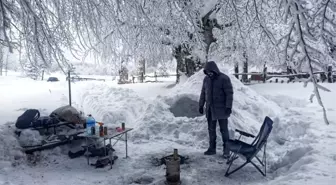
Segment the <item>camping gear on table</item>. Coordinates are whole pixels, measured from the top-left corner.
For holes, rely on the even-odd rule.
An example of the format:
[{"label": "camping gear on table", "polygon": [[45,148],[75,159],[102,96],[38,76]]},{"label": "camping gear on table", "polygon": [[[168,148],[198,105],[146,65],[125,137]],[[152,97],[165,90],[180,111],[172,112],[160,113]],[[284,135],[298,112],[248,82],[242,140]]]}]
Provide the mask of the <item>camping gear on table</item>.
[{"label": "camping gear on table", "polygon": [[96,131],[95,126],[91,126],[91,130],[90,128],[91,132],[90,131],[89,135],[96,135]]},{"label": "camping gear on table", "polygon": [[[235,140],[229,140],[228,144],[229,146],[230,151],[232,152],[229,159],[228,158],[227,164],[229,164],[225,176],[228,176],[242,168],[249,163],[250,163],[264,176],[266,176],[266,146],[268,137],[272,130],[273,126],[273,121],[267,116],[266,116],[258,134],[256,137],[253,135],[237,129],[235,131],[240,133],[240,135],[239,139]],[[242,165],[238,167],[234,170],[230,172],[229,171],[231,166],[235,160],[239,158],[238,156],[245,158],[246,161]],[[240,140],[241,135],[242,136],[255,138],[253,142],[250,144],[248,144]],[[255,157],[259,163],[264,167],[264,171],[263,171],[252,161]],[[260,160],[260,159],[257,155],[261,150],[263,153],[262,160]]]},{"label": "camping gear on table", "polygon": [[118,127],[116,129],[117,132],[122,132],[124,130],[122,128]]},{"label": "camping gear on table", "polygon": [[[126,158],[128,158],[128,150],[127,137],[127,133],[132,130],[134,129],[132,128],[124,128],[126,129],[120,132],[117,131],[116,128],[109,128],[108,134],[104,135],[105,136],[90,135],[85,132],[82,133],[77,136],[80,137],[85,138],[86,144],[86,146],[97,145],[101,143],[103,143],[103,147],[106,146],[106,140],[108,140],[110,145],[113,146],[119,141],[123,141],[125,142],[125,146]],[[90,155],[86,155],[88,166],[90,163]],[[117,141],[112,144],[112,139]],[[87,146],[86,149],[89,149]],[[107,153],[107,150],[104,151]],[[124,137],[123,139],[121,138]],[[90,142],[91,144],[88,143]],[[89,150],[88,153],[90,152]]]},{"label": "camping gear on table", "polygon": [[82,119],[80,113],[74,108],[68,105],[67,106],[63,106],[58,108],[52,112],[49,116],[40,116],[40,112],[36,109],[29,109],[24,112],[21,116],[19,116],[15,124],[17,129],[23,129],[32,128],[36,130],[47,129],[53,127],[53,128],[64,125],[71,127],[69,128],[73,128],[75,127],[69,125],[73,125],[82,123]]},{"label": "camping gear on table", "polygon": [[59,119],[60,121],[64,121],[69,122],[75,124],[81,124],[83,123],[83,119],[80,112],[79,112],[73,107],[69,105],[64,106],[60,107],[53,111],[50,115],[50,117],[55,117]]},{"label": "camping gear on table", "polygon": [[100,127],[99,125],[99,136],[102,137],[104,136],[104,131],[103,124],[101,123],[99,123]]},{"label": "camping gear on table", "polygon": [[108,129],[105,125],[104,130],[104,135],[107,135],[108,133]]},{"label": "camping gear on table", "polygon": [[33,127],[34,122],[35,122],[39,119],[40,115],[40,112],[36,109],[28,109],[20,116],[18,118],[15,124],[16,127],[20,129],[24,129],[28,128]]},{"label": "camping gear on table", "polygon": [[55,117],[43,116],[39,116],[40,114],[38,110],[34,109],[28,109],[20,116],[18,118],[15,125],[17,129],[15,132],[19,137],[20,135],[22,130],[26,129],[39,130],[39,131],[44,130],[49,131],[49,128],[54,128],[54,134],[56,134],[56,127],[65,126],[70,127],[71,129],[75,128],[73,123],[62,121]]},{"label": "camping gear on table", "polygon": [[[32,130],[38,130],[40,135],[43,135],[44,138],[41,137],[40,143],[34,144],[27,146],[22,146],[23,150],[27,153],[32,153],[36,151],[40,151],[46,149],[50,149],[62,145],[69,143],[73,140],[80,139],[77,135],[83,133],[83,130],[75,130],[75,125],[82,123],[81,115],[76,109],[68,105],[60,107],[55,110],[48,116],[40,116],[40,112],[36,109],[29,109],[24,112],[21,116],[19,116],[16,122],[16,128],[15,133],[19,138],[23,131]],[[67,134],[56,134],[56,128],[60,127],[65,125],[71,129]],[[54,128],[54,133],[53,135],[49,133],[49,128]],[[62,128],[61,131],[65,131]],[[46,135],[50,135],[47,138]]]},{"label": "camping gear on table", "polygon": [[95,129],[96,131],[95,126],[96,121],[95,120],[90,113],[86,119],[86,124],[87,134],[90,135],[95,135]]},{"label": "camping gear on table", "polygon": [[32,146],[22,146],[23,149],[25,153],[30,154],[31,154],[36,151],[41,151],[43,150],[55,148],[55,147],[67,144],[74,140],[78,140],[82,138],[78,137],[77,136],[77,135],[83,133],[82,131],[79,131],[74,133],[66,135],[52,135],[42,140],[40,144]]}]

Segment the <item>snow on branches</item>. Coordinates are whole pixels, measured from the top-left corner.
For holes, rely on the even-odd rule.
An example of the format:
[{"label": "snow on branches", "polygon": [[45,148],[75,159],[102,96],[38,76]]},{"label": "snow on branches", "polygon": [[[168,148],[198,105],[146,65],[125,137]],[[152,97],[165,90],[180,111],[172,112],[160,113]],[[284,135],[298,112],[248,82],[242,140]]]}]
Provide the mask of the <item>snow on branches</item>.
[{"label": "snow on branches", "polygon": [[335,42],[332,37],[335,32],[336,34],[336,23],[335,14],[336,16],[335,2],[329,0],[319,1],[297,0],[282,0],[279,5],[280,14],[288,26],[287,32],[279,41],[278,45],[283,48],[284,57],[284,61],[295,67],[299,70],[302,70],[304,65],[310,74],[308,81],[312,81],[314,85],[314,94],[323,110],[325,123],[329,124],[324,106],[320,97],[319,89],[325,90],[317,84],[317,80],[314,74],[314,69],[319,69],[326,70],[328,65],[333,64],[335,65],[335,61],[330,54],[331,47],[335,47]]}]

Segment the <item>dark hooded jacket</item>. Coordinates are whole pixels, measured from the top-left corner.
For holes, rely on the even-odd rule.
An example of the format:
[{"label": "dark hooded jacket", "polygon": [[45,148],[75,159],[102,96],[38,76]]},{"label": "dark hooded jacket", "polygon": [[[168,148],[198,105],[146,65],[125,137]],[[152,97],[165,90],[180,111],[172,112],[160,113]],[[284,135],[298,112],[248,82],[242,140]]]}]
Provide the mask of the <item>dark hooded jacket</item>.
[{"label": "dark hooded jacket", "polygon": [[212,80],[209,76],[205,76],[199,101],[199,106],[203,108],[206,102],[206,115],[208,118],[209,109],[211,113],[212,120],[226,119],[230,116],[225,114],[226,108],[232,108],[233,98],[233,89],[230,78],[226,75],[220,72],[215,62],[211,61],[205,64],[204,71],[211,71],[215,73],[215,76]]}]

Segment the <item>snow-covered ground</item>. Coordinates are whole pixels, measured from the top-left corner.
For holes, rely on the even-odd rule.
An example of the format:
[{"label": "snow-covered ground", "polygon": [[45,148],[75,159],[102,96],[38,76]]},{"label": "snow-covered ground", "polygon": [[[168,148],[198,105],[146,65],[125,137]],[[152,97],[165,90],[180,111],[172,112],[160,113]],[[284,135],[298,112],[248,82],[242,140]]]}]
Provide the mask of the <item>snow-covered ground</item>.
[{"label": "snow-covered ground", "polygon": [[0,118],[0,184],[25,184],[117,184],[163,184],[165,171],[164,166],[157,167],[151,164],[152,157],[159,158],[172,153],[173,148],[178,148],[180,154],[189,156],[189,164],[181,166],[182,184],[229,184],[233,185],[240,184],[334,184],[336,177],[336,107],[335,101],[336,93],[336,84],[323,84],[333,92],[322,92],[324,102],[327,109],[330,123],[327,127],[323,121],[322,112],[316,101],[310,103],[309,99],[312,87],[303,88],[301,84],[258,84],[246,87],[232,77],[235,95],[233,114],[229,120],[231,133],[231,137],[234,137],[232,130],[238,128],[256,134],[265,116],[269,116],[275,121],[268,145],[268,177],[263,177],[251,166],[247,166],[228,178],[224,177],[227,166],[220,156],[221,142],[218,142],[218,156],[204,156],[208,141],[207,128],[205,118],[197,113],[197,102],[204,73],[200,72],[177,86],[172,85],[175,79],[171,78],[164,83],[129,84],[119,85],[111,81],[101,82],[96,81],[78,82],[72,84],[72,95],[73,105],[86,113],[91,113],[96,119],[111,125],[119,125],[124,121],[128,127],[134,128],[130,135],[129,153],[130,158],[124,160],[124,143],[118,143],[115,148],[116,154],[120,157],[112,169],[96,169],[87,165],[84,158],[70,159],[67,155],[68,150],[73,146],[65,146],[37,153],[34,157],[34,162],[20,151],[20,147],[16,138],[13,133],[13,123],[25,108],[37,108],[46,115],[58,107],[68,103],[67,81],[49,83],[44,81],[35,81],[14,75],[0,78]]}]

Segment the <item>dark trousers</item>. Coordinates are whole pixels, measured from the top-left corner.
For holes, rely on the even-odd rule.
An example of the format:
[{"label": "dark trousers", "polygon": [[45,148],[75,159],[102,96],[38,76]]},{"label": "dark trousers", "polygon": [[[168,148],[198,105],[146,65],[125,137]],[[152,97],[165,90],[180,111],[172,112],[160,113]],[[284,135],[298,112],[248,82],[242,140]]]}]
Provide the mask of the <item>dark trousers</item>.
[{"label": "dark trousers", "polygon": [[228,123],[228,119],[226,119],[212,120],[212,118],[210,110],[209,110],[207,119],[208,123],[209,139],[209,149],[217,150],[216,149],[216,136],[217,138],[216,131],[216,127],[217,121],[218,121],[223,142],[223,151],[224,149],[226,144],[229,139]]}]

